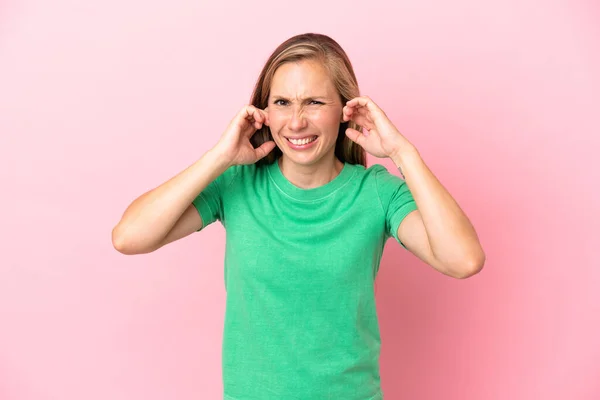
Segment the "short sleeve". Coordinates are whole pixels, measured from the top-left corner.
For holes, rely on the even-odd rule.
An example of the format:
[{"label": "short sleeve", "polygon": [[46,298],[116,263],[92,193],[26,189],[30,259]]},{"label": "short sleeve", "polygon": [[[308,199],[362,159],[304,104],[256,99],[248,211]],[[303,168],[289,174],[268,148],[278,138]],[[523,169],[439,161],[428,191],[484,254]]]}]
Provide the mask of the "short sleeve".
[{"label": "short sleeve", "polygon": [[398,176],[391,174],[384,166],[378,165],[374,165],[378,193],[385,216],[386,225],[385,223],[387,237],[394,237],[396,241],[406,248],[398,237],[397,233],[399,225],[409,213],[417,209],[417,205],[409,188],[405,181]]},{"label": "short sleeve", "polygon": [[204,229],[207,226],[218,220],[223,222],[225,218],[223,205],[224,201],[224,197],[229,187],[239,172],[239,166],[230,167],[206,187],[192,202],[202,219],[202,228],[197,231]]}]

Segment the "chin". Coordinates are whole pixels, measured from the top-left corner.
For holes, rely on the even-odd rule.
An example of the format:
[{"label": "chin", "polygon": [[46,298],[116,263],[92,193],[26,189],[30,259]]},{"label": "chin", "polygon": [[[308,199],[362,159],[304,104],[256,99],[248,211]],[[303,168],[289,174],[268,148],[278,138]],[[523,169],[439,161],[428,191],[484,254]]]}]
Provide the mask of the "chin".
[{"label": "chin", "polygon": [[287,158],[287,160],[295,164],[305,166],[311,166],[319,163],[325,159],[328,155],[319,154],[316,152],[312,154],[300,154],[302,155],[295,154],[291,154],[283,152],[283,156]]}]

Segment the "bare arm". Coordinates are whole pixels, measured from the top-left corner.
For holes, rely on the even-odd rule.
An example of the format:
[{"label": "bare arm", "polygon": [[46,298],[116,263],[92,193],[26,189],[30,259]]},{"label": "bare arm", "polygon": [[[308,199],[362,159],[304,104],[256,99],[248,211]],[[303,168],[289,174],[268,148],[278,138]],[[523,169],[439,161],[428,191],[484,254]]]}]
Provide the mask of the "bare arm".
[{"label": "bare arm", "polygon": [[362,132],[349,127],[346,131],[346,135],[372,155],[380,158],[389,157],[404,172],[406,183],[414,197],[418,210],[409,213],[400,225],[397,231],[398,238],[412,253],[444,274],[458,278],[465,278],[479,272],[485,263],[485,255],[475,230],[468,218],[454,199],[429,169],[414,146],[403,136],[386,115],[367,95],[348,100],[343,109],[343,121],[353,120],[367,132]]},{"label": "bare arm", "polygon": [[406,181],[415,199],[418,209],[408,215],[400,225],[397,232],[399,238],[412,253],[442,273],[457,278],[466,278],[477,273],[483,268],[485,261],[485,255],[475,230],[468,218],[454,199],[429,169],[416,150],[411,149],[391,158],[406,174]]},{"label": "bare arm", "polygon": [[192,202],[207,186],[227,169],[229,165],[225,158],[214,150],[210,150],[197,161],[180,173],[164,183],[140,196],[128,206],[119,222],[112,231],[112,240],[114,248],[124,254],[138,254],[151,252],[168,243],[190,234],[202,227],[202,221]]},{"label": "bare arm", "polygon": [[163,184],[143,194],[128,206],[119,222],[112,230],[112,242],[115,249],[124,254],[139,254],[151,252],[167,244],[190,234],[200,229],[203,223],[199,214],[191,202],[213,181],[231,166],[254,163],[268,154],[275,146],[274,141],[267,141],[255,149],[249,140],[253,134],[264,125],[268,125],[268,116],[265,111],[246,104],[233,119],[215,147],[206,153],[196,162]]}]

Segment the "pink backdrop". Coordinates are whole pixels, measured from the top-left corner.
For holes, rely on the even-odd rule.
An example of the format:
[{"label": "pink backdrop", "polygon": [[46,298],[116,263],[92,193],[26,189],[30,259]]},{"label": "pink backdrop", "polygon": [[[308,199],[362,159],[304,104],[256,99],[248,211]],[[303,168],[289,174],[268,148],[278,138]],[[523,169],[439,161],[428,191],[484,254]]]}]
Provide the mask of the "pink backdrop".
[{"label": "pink backdrop", "polygon": [[[113,250],[109,234],[127,205],[137,196],[173,176],[214,145],[231,118],[248,99],[259,70],[274,47],[293,34],[314,31],[331,35],[346,49],[355,66],[363,94],[372,96],[420,151],[429,165],[475,223],[488,257],[482,273],[465,281],[444,277],[389,240],[376,287],[382,334],[382,381],[386,399],[599,399],[600,391],[600,263],[595,256],[600,225],[599,177],[600,7],[596,1],[503,0],[323,2],[237,2],[106,0],[101,2],[10,0],[0,3],[0,160],[2,227],[0,231],[0,400],[110,400],[219,399],[221,390],[220,352],[224,308],[223,263],[224,231],[218,224],[149,255],[127,257]],[[388,160],[369,159],[389,167]]]}]

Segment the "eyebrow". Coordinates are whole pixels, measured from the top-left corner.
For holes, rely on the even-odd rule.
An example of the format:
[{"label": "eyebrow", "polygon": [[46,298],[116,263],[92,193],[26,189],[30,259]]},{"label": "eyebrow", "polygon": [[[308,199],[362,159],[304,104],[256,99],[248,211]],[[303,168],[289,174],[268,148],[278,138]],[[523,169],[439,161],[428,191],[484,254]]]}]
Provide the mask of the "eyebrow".
[{"label": "eyebrow", "polygon": [[[302,98],[301,99],[301,100],[314,99],[330,99],[328,96],[324,95],[317,95],[315,96],[309,96]],[[285,96],[274,94],[272,94],[270,97],[274,99],[277,99],[290,100]]]}]

